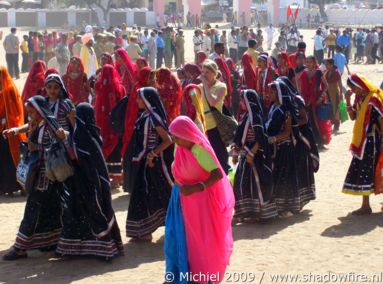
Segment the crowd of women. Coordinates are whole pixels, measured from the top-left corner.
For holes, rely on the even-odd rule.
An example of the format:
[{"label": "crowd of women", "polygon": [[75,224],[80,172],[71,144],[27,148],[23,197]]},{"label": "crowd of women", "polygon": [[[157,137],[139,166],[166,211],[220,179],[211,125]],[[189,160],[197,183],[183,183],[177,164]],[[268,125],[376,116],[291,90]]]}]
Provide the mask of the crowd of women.
[{"label": "crowd of women", "polygon": [[[335,130],[339,128],[338,105],[342,98],[338,72],[331,60],[327,61],[325,74],[320,70],[314,58],[299,51],[289,56],[282,52],[276,59],[263,52],[254,58],[248,51],[242,57],[243,73],[239,72],[233,61],[222,57],[218,44],[213,55],[198,52],[195,63],[190,63],[177,70],[177,76],[165,67],[153,71],[142,57],[133,63],[125,49],[117,49],[113,55],[105,53],[100,57],[101,67],[88,81],[81,59],[72,56],[65,75],[61,77],[55,69],[46,69],[44,61],[35,61],[21,96],[4,66],[0,70],[0,109],[1,125],[0,186],[2,193],[10,194],[21,189],[16,180],[20,158],[19,142],[26,142],[27,152],[38,154],[38,164],[32,187],[28,191],[24,215],[13,247],[3,258],[7,261],[27,257],[27,250],[38,249],[45,251],[54,250],[61,255],[93,255],[108,258],[124,254],[120,232],[112,207],[111,188],[122,186],[130,195],[125,234],[134,242],[151,241],[153,232],[166,223],[165,250],[168,271],[189,271],[223,275],[233,248],[231,228],[233,216],[236,222],[268,222],[279,217],[288,217],[299,213],[316,195],[314,174],[319,170],[319,149],[330,142],[333,125]],[[374,163],[379,152],[383,110],[383,95],[381,90],[359,75],[351,75],[348,80],[349,90],[345,95],[349,117],[356,120],[352,145],[354,157],[345,183],[344,192],[365,195],[362,208],[356,214],[370,213],[367,196],[373,192]],[[52,180],[47,169],[48,151],[58,143],[64,145],[74,172],[63,181]],[[232,112],[239,123],[229,142],[224,137],[217,113],[230,118]],[[322,114],[321,109],[331,99],[334,119]],[[356,94],[355,104],[351,105],[350,96]],[[294,67],[288,64],[293,55]],[[232,157],[232,168],[229,162],[229,152]],[[249,41],[249,48],[255,44]]]}]

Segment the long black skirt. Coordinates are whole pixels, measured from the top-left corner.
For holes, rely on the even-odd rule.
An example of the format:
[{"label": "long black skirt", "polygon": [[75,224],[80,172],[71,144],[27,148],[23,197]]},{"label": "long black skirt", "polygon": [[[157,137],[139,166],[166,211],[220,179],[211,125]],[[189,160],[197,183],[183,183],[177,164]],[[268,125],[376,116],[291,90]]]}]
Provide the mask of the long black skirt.
[{"label": "long black skirt", "polygon": [[128,187],[131,192],[131,196],[130,200],[126,225],[126,235],[129,237],[142,237],[151,234],[159,227],[164,225],[165,218],[169,200],[171,195],[171,188],[172,188],[170,172],[165,161],[161,158],[156,158],[155,161],[154,167],[151,168],[146,165],[146,158],[143,159],[137,163],[131,163],[130,169],[128,170],[129,174]]},{"label": "long black skirt", "polygon": [[61,233],[62,227],[61,217],[62,213],[59,194],[62,188],[62,183],[52,183],[46,191],[32,190],[28,196],[25,208],[23,220],[22,221],[16,239],[14,247],[23,250],[48,248],[57,245]]},{"label": "long black skirt", "polygon": [[0,193],[13,193],[18,191],[22,189],[20,185],[16,180],[16,168],[14,164],[10,150],[8,141],[4,139],[0,132]]},{"label": "long black skirt", "polygon": [[363,159],[361,160],[355,157],[354,156],[352,160],[347,173],[342,192],[346,194],[356,195],[363,196],[367,196],[374,193],[374,183],[375,169],[376,165],[379,155],[379,147],[380,140],[377,134],[376,136],[368,136],[367,141],[365,147]]},{"label": "long black skirt", "polygon": [[120,255],[124,254],[123,246],[119,228],[112,208],[110,192],[98,192],[97,188],[87,180],[85,175],[77,166],[75,175],[71,180],[66,182],[63,193],[63,226],[62,233],[57,246],[57,252],[62,255],[88,255],[111,258]]},{"label": "long black skirt", "polygon": [[276,204],[272,198],[272,183],[271,178],[267,180],[260,176],[258,167],[262,167],[264,165],[256,165],[252,166],[246,162],[245,156],[242,156],[237,169],[234,181],[235,207],[235,212],[234,217],[239,218],[243,218],[254,217],[258,218],[262,221],[266,221],[277,217],[278,215]]},{"label": "long black skirt", "polygon": [[109,174],[111,179],[114,180],[121,181],[122,179],[122,161],[121,154],[122,142],[122,138],[119,138],[119,141],[113,151],[106,160],[106,162],[108,169]]},{"label": "long black skirt", "polygon": [[273,186],[274,190],[273,190],[277,207],[278,212],[288,211],[295,212],[299,212],[302,208],[302,202],[298,186],[297,177],[297,168],[295,164],[295,156],[294,149],[293,145],[289,142],[285,141],[277,145],[276,155],[273,161],[273,180],[274,182]]},{"label": "long black skirt", "polygon": [[315,181],[314,172],[313,168],[309,149],[306,144],[299,140],[298,141],[295,150],[295,161],[297,173],[298,173],[297,178],[297,182],[300,199],[301,207],[302,208],[312,200],[316,199]]},{"label": "long black skirt", "polygon": [[311,126],[315,142],[318,145],[323,145],[323,139],[320,132],[319,126],[318,126],[314,117],[313,111],[311,107],[311,105],[307,110],[309,122],[310,126]]}]

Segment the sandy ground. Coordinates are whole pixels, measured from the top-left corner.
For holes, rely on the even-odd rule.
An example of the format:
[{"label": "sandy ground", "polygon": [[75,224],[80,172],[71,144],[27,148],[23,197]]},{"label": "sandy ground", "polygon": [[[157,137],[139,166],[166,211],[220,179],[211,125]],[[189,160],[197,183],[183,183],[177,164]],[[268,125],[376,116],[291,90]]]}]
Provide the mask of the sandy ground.
[{"label": "sandy ground", "polygon": [[[340,192],[351,158],[348,148],[351,138],[352,122],[348,121],[341,126],[340,133],[333,137],[327,151],[321,152],[321,168],[316,176],[317,200],[307,205],[301,214],[287,219],[277,220],[269,225],[249,224],[234,226],[233,231],[235,242],[234,250],[228,270],[229,275],[224,283],[272,283],[271,275],[289,273],[304,275],[311,273],[319,281],[327,273],[350,273],[361,274],[369,276],[382,271],[383,251],[381,244],[383,232],[383,215],[381,208],[382,197],[371,197],[373,212],[372,216],[362,217],[349,216],[349,213],[360,206],[362,198],[344,195]],[[125,223],[129,200],[129,195],[119,192],[113,192],[113,203],[125,245],[125,256],[108,263],[96,259],[86,258],[59,259],[52,253],[29,252],[29,259],[13,262],[0,261],[0,283],[70,283],[163,283],[165,266],[163,250],[164,227],[154,232],[154,241],[150,244],[130,244],[125,236]],[[25,202],[25,197],[0,197],[0,218],[1,222],[0,251],[1,256],[7,251],[14,241],[23,213]],[[351,70],[365,75],[378,85],[383,78],[383,65],[352,65]],[[309,39],[313,37],[315,31],[304,31],[305,39],[309,46],[308,51],[312,50],[312,43]],[[194,55],[191,43],[187,47],[187,61],[192,61]],[[21,79],[16,82],[21,91],[26,76],[24,73]],[[0,64],[4,64],[4,49],[0,47]],[[248,278],[234,279],[235,273],[244,273]],[[349,278],[349,283],[362,283],[364,279]],[[191,42],[192,32],[188,31],[186,35],[187,41]],[[304,282],[314,284],[314,278],[310,279]],[[330,283],[341,282],[334,277]],[[251,273],[255,273],[256,279],[252,281]],[[283,283],[299,282],[293,279]]]}]

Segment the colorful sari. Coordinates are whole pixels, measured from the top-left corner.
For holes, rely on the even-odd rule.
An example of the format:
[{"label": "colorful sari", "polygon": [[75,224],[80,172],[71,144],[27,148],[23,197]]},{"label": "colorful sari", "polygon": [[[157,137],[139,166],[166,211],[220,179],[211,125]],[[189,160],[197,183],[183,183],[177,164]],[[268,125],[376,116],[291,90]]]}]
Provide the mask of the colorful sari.
[{"label": "colorful sari", "polygon": [[352,109],[357,117],[354,124],[352,140],[350,147],[353,158],[347,173],[342,192],[348,194],[366,196],[374,193],[375,184],[374,180],[375,176],[376,167],[380,153],[382,135],[379,129],[379,119],[382,119],[383,113],[383,91],[369,81],[363,75],[353,74],[348,79],[347,83],[361,89],[366,95],[364,98],[356,96]]},{"label": "colorful sari", "polygon": [[309,118],[310,123],[313,130],[314,135],[317,145],[329,144],[331,140],[331,136],[332,128],[330,120],[322,120],[318,118],[317,113],[317,107],[316,102],[320,97],[322,92],[321,88],[322,86],[321,81],[323,74],[321,70],[317,69],[312,77],[309,77],[309,73],[308,69],[304,69],[300,75],[299,79],[299,83],[302,96],[305,101]]},{"label": "colorful sari", "polygon": [[257,85],[257,81],[256,72],[253,66],[253,63],[252,58],[249,54],[245,53],[242,58],[243,72],[243,88],[245,89],[249,89],[256,90]]},{"label": "colorful sari", "polygon": [[362,75],[353,74],[348,78],[358,85],[364,90],[368,93],[367,97],[362,101],[360,97],[357,97],[354,104],[355,109],[359,112],[353,129],[353,133],[352,142],[350,148],[354,156],[360,159],[364,158],[363,157],[363,150],[366,139],[366,126],[368,125],[372,107],[376,108],[379,112],[379,113],[383,114],[383,91],[369,81]]},{"label": "colorful sari", "polygon": [[102,68],[100,76],[95,84],[96,94],[95,110],[96,112],[96,122],[97,126],[101,128],[101,136],[103,140],[103,145],[102,150],[106,160],[111,154],[117,145],[118,143],[118,136],[111,127],[109,121],[109,114],[111,110],[115,107],[117,103],[125,94],[124,89],[121,82],[121,79],[116,70],[113,66],[107,64]]},{"label": "colorful sari", "polygon": [[39,94],[39,92],[44,86],[45,79],[46,65],[44,61],[38,60],[33,64],[29,73],[23,89],[22,96],[23,102],[26,102],[29,98]]},{"label": "colorful sari", "polygon": [[227,95],[225,98],[225,106],[231,109],[232,103],[232,99],[231,101],[233,91],[231,79],[231,73],[229,68],[227,64],[223,58],[219,56],[218,55],[215,59],[216,64],[217,64],[222,75],[221,80],[221,81],[225,83],[227,87]]},{"label": "colorful sari", "polygon": [[185,103],[185,115],[187,116],[194,121],[200,130],[204,133],[206,132],[206,128],[204,111],[202,97],[202,93],[201,89],[198,85],[190,84],[185,88],[185,89],[183,93],[183,99]]},{"label": "colorful sari", "polygon": [[16,167],[18,166],[20,155],[19,146],[20,148],[20,142],[25,140],[26,138],[24,134],[15,135],[5,140],[1,134],[3,130],[22,126],[24,123],[24,110],[22,101],[17,88],[5,67],[0,67],[0,83],[1,81],[0,90],[0,186],[1,192],[6,192],[8,193],[15,192],[21,189],[16,180]]},{"label": "colorful sari", "polygon": [[[231,225],[234,202],[233,190],[230,183],[217,158],[207,138],[198,128],[190,118],[182,116],[175,119],[170,126],[170,133],[177,137],[191,142],[203,148],[208,153],[222,173],[222,179],[217,182],[212,186],[201,192],[193,194],[189,196],[180,195],[183,219],[185,227],[188,263],[190,272],[194,274],[211,275],[220,276],[219,282],[213,281],[214,284],[222,281],[233,250],[233,242]],[[206,180],[210,176],[210,172],[204,170],[190,150],[182,147],[177,146],[172,171],[175,180],[178,186],[193,185]],[[201,283],[207,283],[208,281],[201,281]]]},{"label": "colorful sari", "polygon": [[199,66],[195,64],[185,64],[184,69],[187,79],[187,84],[195,84],[197,85],[201,83],[201,80],[198,78],[201,74],[201,70]]},{"label": "colorful sari", "polygon": [[203,51],[199,51],[197,54],[197,63],[196,63],[202,70],[202,66],[205,60],[208,59],[208,55]]},{"label": "colorful sari", "polygon": [[182,95],[182,89],[180,83],[176,77],[171,73],[170,69],[166,68],[161,68],[157,70],[156,77],[156,81],[157,89],[163,101],[166,112],[168,116],[169,122],[170,123],[178,116],[180,115],[180,107]]},{"label": "colorful sari", "polygon": [[334,66],[333,69],[325,73],[326,80],[328,84],[328,88],[327,93],[331,103],[332,103],[333,109],[334,118],[333,121],[334,127],[335,129],[339,128],[340,120],[338,107],[340,102],[340,98],[339,81],[343,80],[342,79],[341,76],[342,76],[338,69]]},{"label": "colorful sari", "polygon": [[116,68],[118,72],[120,75],[123,85],[125,88],[127,94],[130,95],[133,90],[135,84],[136,78],[137,68],[136,64],[132,62],[128,54],[125,49],[121,48],[120,48],[115,51],[116,57],[119,57],[121,62],[116,62]]},{"label": "colorful sari", "polygon": [[[89,88],[87,75],[84,71],[84,67],[82,63],[80,58],[76,57],[72,57],[70,62],[67,68],[67,72],[63,76],[62,78],[66,87],[67,91],[73,96],[72,102],[76,105],[83,102],[89,102],[89,92],[90,92]],[[77,64],[78,66],[77,68],[73,65]]]}]

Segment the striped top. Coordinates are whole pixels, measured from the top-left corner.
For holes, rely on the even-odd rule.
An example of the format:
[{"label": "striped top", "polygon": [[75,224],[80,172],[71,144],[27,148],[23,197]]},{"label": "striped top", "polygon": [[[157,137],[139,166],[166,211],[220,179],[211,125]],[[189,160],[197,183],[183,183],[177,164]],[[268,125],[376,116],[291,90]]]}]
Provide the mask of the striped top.
[{"label": "striped top", "polygon": [[50,183],[50,182],[46,175],[45,160],[45,156],[44,154],[47,149],[49,149],[52,144],[53,140],[52,140],[48,126],[45,124],[41,125],[36,131],[38,131],[38,136],[37,141],[34,141],[41,147],[40,152],[41,150],[41,158],[37,176],[34,187],[36,190],[43,191],[47,190]]},{"label": "striped top", "polygon": [[68,117],[70,113],[74,110],[74,106],[71,104],[69,100],[64,100],[60,99],[54,102],[49,101],[49,106],[54,115],[58,121],[59,125],[66,131],[70,131],[71,127],[70,122]]}]

